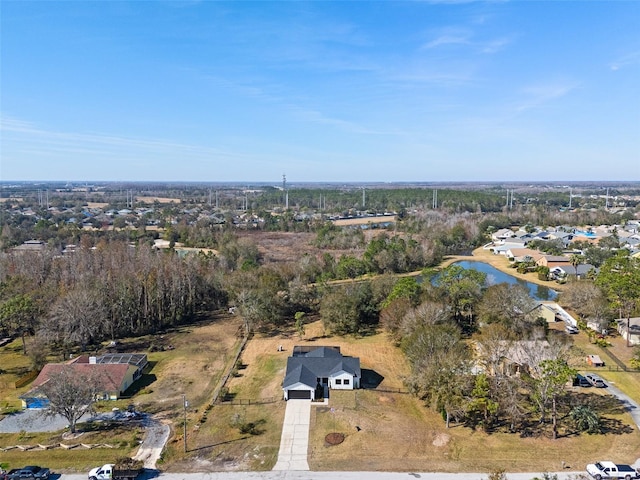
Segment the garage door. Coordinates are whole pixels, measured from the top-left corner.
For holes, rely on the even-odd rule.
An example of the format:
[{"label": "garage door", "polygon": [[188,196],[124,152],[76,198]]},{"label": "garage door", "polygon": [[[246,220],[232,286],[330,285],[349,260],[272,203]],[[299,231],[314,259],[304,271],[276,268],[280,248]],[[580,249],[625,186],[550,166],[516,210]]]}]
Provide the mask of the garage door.
[{"label": "garage door", "polygon": [[289,390],[288,393],[288,399],[311,399],[311,391],[309,390]]}]

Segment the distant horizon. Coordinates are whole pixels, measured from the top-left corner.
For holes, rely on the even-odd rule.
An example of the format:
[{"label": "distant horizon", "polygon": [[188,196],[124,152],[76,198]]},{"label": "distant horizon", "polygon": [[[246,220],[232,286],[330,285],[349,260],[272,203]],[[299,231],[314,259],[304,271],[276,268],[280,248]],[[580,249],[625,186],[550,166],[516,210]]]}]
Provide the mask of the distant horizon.
[{"label": "distant horizon", "polygon": [[220,1],[173,2],[107,1],[43,2],[29,0],[1,2],[0,180],[79,181],[90,177],[115,182],[196,182],[253,183],[271,178],[276,183],[283,172],[294,182],[349,183],[409,183],[426,178],[430,182],[570,182],[553,178],[592,182],[618,182],[620,177],[640,177],[640,2],[454,1],[360,1],[356,2]]},{"label": "distant horizon", "polygon": [[[503,184],[514,185],[551,185],[560,187],[573,185],[594,186],[602,185],[607,186],[613,186],[640,185],[640,180],[533,180],[529,181],[499,180],[469,181],[463,180],[457,181],[453,180],[449,181],[351,181],[287,181],[287,187],[294,187],[298,185],[370,185],[374,186],[413,185],[423,186],[434,185],[499,185]],[[174,180],[38,180],[0,180],[0,186],[10,186],[16,184],[21,185],[25,184],[30,185],[50,184],[81,187],[86,186],[95,186],[113,184],[142,184],[165,185],[224,185],[245,186],[250,185],[282,187],[282,181],[260,181],[240,180],[236,181]]]}]

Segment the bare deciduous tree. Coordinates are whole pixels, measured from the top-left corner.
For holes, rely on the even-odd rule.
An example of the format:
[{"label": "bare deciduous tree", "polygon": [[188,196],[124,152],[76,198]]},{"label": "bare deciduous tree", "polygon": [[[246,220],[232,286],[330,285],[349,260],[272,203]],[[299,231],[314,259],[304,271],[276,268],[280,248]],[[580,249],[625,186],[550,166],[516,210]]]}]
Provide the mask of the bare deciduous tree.
[{"label": "bare deciduous tree", "polygon": [[50,375],[48,380],[40,386],[39,391],[49,400],[49,407],[43,411],[43,415],[48,416],[62,415],[69,423],[70,431],[74,433],[78,421],[83,415],[94,412],[94,405],[100,393],[105,379],[96,373],[80,373],[70,365],[66,365],[57,372]]},{"label": "bare deciduous tree", "polygon": [[52,315],[53,322],[49,322],[50,327],[57,328],[66,343],[76,343],[80,345],[83,351],[89,343],[97,338],[102,332],[105,316],[105,309],[97,294],[91,290],[79,288],[71,291],[60,299],[53,308]]}]

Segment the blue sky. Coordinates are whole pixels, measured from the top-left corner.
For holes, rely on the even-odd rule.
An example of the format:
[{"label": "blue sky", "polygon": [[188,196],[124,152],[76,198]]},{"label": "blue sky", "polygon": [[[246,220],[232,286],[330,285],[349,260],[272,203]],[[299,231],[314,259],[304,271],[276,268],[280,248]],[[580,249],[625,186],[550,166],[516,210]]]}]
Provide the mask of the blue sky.
[{"label": "blue sky", "polygon": [[289,181],[463,181],[640,180],[640,1],[497,1],[493,2],[431,1],[220,2],[216,1],[53,1],[3,0],[0,4],[0,180],[38,180],[279,181],[284,173]]}]

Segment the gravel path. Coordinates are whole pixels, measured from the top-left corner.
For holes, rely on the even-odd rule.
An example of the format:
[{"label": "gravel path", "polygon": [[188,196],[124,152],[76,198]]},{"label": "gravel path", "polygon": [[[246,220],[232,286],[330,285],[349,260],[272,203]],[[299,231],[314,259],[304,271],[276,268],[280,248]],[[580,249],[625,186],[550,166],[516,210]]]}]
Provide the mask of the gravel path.
[{"label": "gravel path", "polygon": [[145,427],[145,434],[141,445],[134,459],[144,461],[144,468],[151,469],[156,469],[156,464],[160,457],[165,445],[169,438],[170,432],[170,427],[150,417],[146,417],[143,423]]},{"label": "gravel path", "polygon": [[[69,422],[63,417],[58,415],[54,417],[44,417],[42,409],[26,409],[16,413],[5,416],[0,422],[0,433],[17,433],[22,431],[29,432],[53,432],[62,430],[67,427]],[[90,420],[99,420],[112,419],[115,414],[110,412],[97,415],[93,417],[89,415],[84,416],[78,421],[83,422]]]}]

